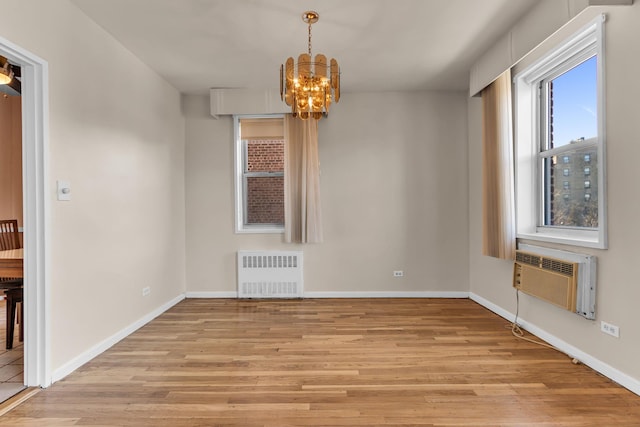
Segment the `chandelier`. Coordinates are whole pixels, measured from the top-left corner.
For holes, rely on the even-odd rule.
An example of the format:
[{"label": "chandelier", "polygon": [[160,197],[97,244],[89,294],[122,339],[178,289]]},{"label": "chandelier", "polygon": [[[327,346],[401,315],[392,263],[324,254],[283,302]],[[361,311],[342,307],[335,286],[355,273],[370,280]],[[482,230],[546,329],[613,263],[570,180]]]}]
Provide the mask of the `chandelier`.
[{"label": "chandelier", "polygon": [[311,117],[317,120],[323,116],[327,116],[332,99],[337,103],[340,97],[340,70],[336,60],[332,58],[328,66],[326,55],[318,54],[313,58],[311,50],[311,25],[319,20],[319,14],[313,10],[302,13],[302,20],[308,24],[308,53],[300,54],[296,64],[291,56],[280,69],[280,91],[282,100],[291,107],[292,115],[305,120]]},{"label": "chandelier", "polygon": [[14,76],[14,72],[8,60],[4,57],[0,55],[0,85],[9,84],[12,80]]}]

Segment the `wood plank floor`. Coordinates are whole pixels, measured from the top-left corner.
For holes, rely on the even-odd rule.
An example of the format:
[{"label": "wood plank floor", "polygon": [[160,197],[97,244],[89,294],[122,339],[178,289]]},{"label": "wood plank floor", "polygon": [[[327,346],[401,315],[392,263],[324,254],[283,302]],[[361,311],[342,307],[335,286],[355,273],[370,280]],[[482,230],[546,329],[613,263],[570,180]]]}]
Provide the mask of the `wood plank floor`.
[{"label": "wood plank floor", "polygon": [[415,299],[347,299],[337,300],[253,301],[191,299],[183,301],[88,364],[0,418],[0,426],[280,426],[595,426],[640,427],[640,397],[617,385],[583,365],[575,365],[563,354],[513,338],[504,320],[469,300]]}]

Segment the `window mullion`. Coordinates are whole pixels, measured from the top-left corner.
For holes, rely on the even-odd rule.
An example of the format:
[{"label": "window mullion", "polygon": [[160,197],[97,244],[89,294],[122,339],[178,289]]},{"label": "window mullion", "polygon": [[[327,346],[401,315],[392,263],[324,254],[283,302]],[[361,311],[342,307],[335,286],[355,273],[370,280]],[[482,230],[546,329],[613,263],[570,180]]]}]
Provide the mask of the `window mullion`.
[{"label": "window mullion", "polygon": [[273,177],[284,176],[284,172],[274,171],[253,171],[249,172],[246,172],[244,175],[247,177]]},{"label": "window mullion", "polygon": [[569,144],[562,146],[539,152],[538,154],[540,158],[543,158],[555,156],[559,156],[565,153],[583,149],[591,147],[597,147],[598,145],[597,138],[593,138],[595,139],[586,140],[577,144]]}]

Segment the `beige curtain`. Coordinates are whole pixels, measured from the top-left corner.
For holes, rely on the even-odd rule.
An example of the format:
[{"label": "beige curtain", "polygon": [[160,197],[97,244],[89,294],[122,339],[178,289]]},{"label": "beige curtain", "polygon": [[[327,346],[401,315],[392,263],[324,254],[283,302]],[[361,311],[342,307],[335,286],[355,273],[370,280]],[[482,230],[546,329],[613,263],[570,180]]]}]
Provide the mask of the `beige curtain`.
[{"label": "beige curtain", "polygon": [[514,259],[516,246],[514,179],[513,138],[511,84],[511,72],[508,70],[482,91],[483,119],[483,243],[482,251],[483,255],[504,259]]},{"label": "beige curtain", "polygon": [[320,195],[319,159],[318,152],[318,121],[313,119],[305,120],[295,118],[288,114],[285,118],[285,177],[284,181],[285,193],[285,242],[296,243],[317,243],[322,242],[322,229]]}]

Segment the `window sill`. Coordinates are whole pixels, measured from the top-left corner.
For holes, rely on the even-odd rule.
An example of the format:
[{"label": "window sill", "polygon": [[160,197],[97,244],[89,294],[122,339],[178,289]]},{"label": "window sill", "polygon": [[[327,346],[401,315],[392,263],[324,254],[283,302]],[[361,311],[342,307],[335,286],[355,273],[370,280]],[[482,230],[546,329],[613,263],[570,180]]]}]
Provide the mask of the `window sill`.
[{"label": "window sill", "polygon": [[236,234],[284,234],[284,227],[278,227],[274,226],[272,227],[249,227],[240,229],[236,229]]},{"label": "window sill", "polygon": [[602,249],[607,249],[606,243],[600,239],[597,232],[581,232],[583,231],[572,232],[572,230],[568,230],[564,231],[554,231],[553,233],[541,231],[532,233],[528,233],[518,232],[516,238],[521,239],[539,241],[562,244],[580,247],[584,247]]}]

